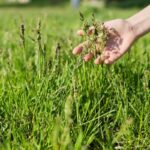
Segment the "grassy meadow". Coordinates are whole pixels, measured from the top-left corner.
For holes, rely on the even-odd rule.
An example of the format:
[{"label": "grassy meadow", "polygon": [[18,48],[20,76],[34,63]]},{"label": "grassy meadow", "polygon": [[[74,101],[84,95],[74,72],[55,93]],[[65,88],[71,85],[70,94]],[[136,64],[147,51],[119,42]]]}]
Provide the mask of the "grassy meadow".
[{"label": "grassy meadow", "polygon": [[[76,30],[81,26],[79,12],[71,9],[69,5],[62,5],[61,7],[57,6],[29,7],[0,7],[0,149],[3,150],[30,150],[34,149],[41,150],[47,149],[62,150],[83,150],[102,149],[111,150],[115,149],[136,150],[150,149],[150,54],[150,36],[149,34],[137,41],[128,53],[116,63],[110,66],[103,65],[99,66],[94,65],[92,61],[88,63],[84,63],[81,57],[76,57],[72,55],[72,49],[83,40],[76,36]],[[88,6],[84,6],[80,9],[88,19],[94,11],[96,18],[104,21],[116,18],[126,18],[138,11],[138,8],[123,9],[119,8],[93,8]]]}]

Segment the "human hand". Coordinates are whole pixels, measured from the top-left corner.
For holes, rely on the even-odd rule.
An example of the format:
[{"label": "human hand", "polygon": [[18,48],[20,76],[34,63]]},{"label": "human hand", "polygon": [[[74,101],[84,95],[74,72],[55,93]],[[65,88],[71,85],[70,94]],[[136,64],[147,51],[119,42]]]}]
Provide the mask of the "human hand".
[{"label": "human hand", "polygon": [[[102,55],[97,57],[94,62],[96,64],[100,64],[104,63],[105,64],[111,64],[113,63],[126,53],[136,39],[136,35],[133,27],[130,23],[129,21],[120,19],[115,19],[117,20],[113,20],[105,22],[104,25],[109,31],[108,41],[107,39],[106,45],[102,53]],[[85,41],[73,49],[73,54],[75,55],[79,54],[86,48],[90,48],[89,42]],[[91,53],[88,53],[83,57],[84,61],[88,61],[92,59],[95,56]],[[81,36],[83,35],[83,31],[81,30],[80,29],[77,33]],[[92,30],[95,30],[91,28],[89,30],[92,34]]]}]

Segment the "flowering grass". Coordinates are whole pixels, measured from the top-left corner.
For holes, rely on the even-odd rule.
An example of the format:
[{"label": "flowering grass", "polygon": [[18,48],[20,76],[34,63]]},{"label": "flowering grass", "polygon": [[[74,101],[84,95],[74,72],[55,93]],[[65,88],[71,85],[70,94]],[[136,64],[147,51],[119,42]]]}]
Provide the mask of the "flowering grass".
[{"label": "flowering grass", "polygon": [[[150,54],[149,35],[141,39],[133,46],[131,51],[115,64],[110,66],[95,66],[92,61],[88,63],[83,62],[81,58],[72,56],[72,50],[80,41],[75,34],[80,25],[80,21],[78,12],[72,10],[67,7],[63,8],[53,8],[49,7],[41,8],[26,8],[20,8],[3,9],[0,10],[0,98],[0,149],[52,149],[56,150],[61,149],[144,149],[150,149],[150,113],[149,109],[150,105]],[[127,17],[137,10],[105,9],[96,10],[91,8],[82,10],[88,18],[94,10],[97,19],[106,20],[118,17]]]}]

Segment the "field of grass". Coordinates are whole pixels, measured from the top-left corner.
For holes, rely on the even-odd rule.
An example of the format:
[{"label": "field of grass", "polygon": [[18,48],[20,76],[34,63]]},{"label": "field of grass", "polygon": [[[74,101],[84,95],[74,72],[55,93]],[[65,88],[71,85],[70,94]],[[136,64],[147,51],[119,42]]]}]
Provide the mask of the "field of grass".
[{"label": "field of grass", "polygon": [[[93,62],[83,63],[81,57],[74,57],[71,50],[82,40],[77,38],[75,31],[79,28],[80,24],[78,11],[72,10],[68,6],[58,7],[54,7],[50,7],[0,8],[0,149],[8,150],[11,149],[15,150],[20,149],[46,149],[63,150],[68,149],[72,150],[89,149],[105,149],[109,150],[114,149],[146,149],[150,149],[150,54],[150,34],[141,39],[133,46],[131,51],[115,64],[110,66],[95,66]],[[125,18],[135,13],[139,9],[121,9],[117,8],[97,9],[83,7],[81,10],[88,18],[94,10],[97,19],[106,20],[117,18]]]}]

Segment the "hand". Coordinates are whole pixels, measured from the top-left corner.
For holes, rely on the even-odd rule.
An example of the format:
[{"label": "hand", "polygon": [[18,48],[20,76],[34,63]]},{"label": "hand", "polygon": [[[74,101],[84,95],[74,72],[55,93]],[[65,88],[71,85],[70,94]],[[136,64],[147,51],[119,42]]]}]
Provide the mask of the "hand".
[{"label": "hand", "polygon": [[[104,23],[104,26],[110,31],[108,39],[106,43],[106,46],[103,51],[102,55],[97,57],[94,62],[96,64],[100,64],[104,63],[107,64],[111,64],[113,63],[126,53],[136,39],[136,35],[133,27],[128,20],[117,19],[116,20],[112,20]],[[81,53],[83,49],[88,48],[90,48],[90,45],[87,43],[89,42],[83,42],[73,49],[73,54],[76,55]],[[87,54],[83,57],[84,61],[88,61],[92,59],[95,56],[91,53]],[[83,35],[83,31],[81,30],[76,33],[79,33],[77,34],[81,36]],[[90,31],[91,33],[93,32],[91,31]],[[90,30],[93,28],[89,29]]]}]

